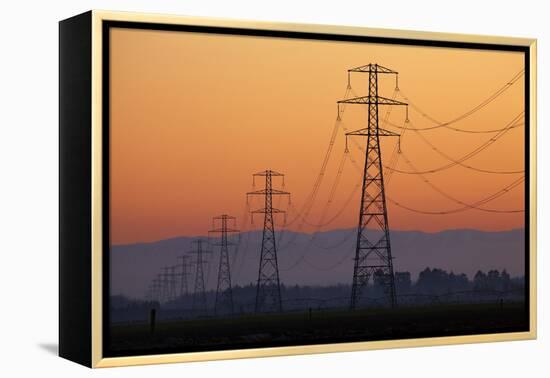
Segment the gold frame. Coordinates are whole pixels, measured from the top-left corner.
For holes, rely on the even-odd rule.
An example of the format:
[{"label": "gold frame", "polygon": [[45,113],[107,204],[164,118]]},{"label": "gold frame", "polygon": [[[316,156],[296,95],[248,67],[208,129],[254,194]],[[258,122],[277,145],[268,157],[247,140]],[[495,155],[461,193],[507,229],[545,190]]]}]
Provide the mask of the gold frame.
[{"label": "gold frame", "polygon": [[[535,339],[537,335],[536,274],[536,92],[536,39],[441,33],[326,25],[278,23],[150,14],[102,11],[93,10],[92,15],[92,258],[92,367],[107,367],[244,358],[352,351],[407,347],[412,347]],[[530,278],[530,330],[526,332],[426,338],[399,340],[358,342],[236,350],[102,358],[102,155],[102,21],[118,21],[224,27],[333,34],[423,40],[522,46],[529,48],[530,60],[530,188]]]}]

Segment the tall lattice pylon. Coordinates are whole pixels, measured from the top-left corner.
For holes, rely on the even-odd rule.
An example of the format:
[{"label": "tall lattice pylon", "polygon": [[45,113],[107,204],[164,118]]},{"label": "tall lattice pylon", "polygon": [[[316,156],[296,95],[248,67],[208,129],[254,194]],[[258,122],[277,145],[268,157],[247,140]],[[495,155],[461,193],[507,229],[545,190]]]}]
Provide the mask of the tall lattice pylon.
[{"label": "tall lattice pylon", "polygon": [[247,194],[247,200],[249,195],[261,195],[265,197],[264,207],[256,210],[252,211],[252,216],[257,213],[264,213],[264,221],[257,286],[255,309],[255,313],[266,312],[282,312],[282,305],[277,256],[277,252],[275,235],[274,214],[285,213],[284,211],[273,207],[272,201],[274,195],[290,195],[289,192],[273,189],[272,185],[273,177],[282,177],[284,186],[284,175],[280,173],[270,170],[267,170],[254,174],[252,178],[261,177],[265,177],[265,188],[261,190],[249,192]]},{"label": "tall lattice pylon", "polygon": [[[231,272],[229,260],[229,246],[234,244],[228,241],[228,234],[239,232],[239,230],[228,227],[228,221],[232,221],[234,226],[236,221],[235,217],[223,214],[213,218],[213,229],[208,232],[210,233],[219,234],[220,238],[219,243],[213,243],[214,246],[220,247],[220,255],[218,269],[217,287],[215,301],[215,314],[233,314],[234,310],[233,298],[231,280]],[[220,228],[216,228],[216,223],[219,223]]]},{"label": "tall lattice pylon", "polygon": [[196,265],[194,289],[192,301],[192,311],[194,315],[199,316],[206,315],[207,311],[206,284],[204,274],[204,266],[206,262],[204,258],[204,254],[212,252],[203,248],[203,244],[205,244],[205,240],[201,239],[198,239],[192,242],[197,247],[188,253],[196,255],[196,259],[193,263]]},{"label": "tall lattice pylon", "polygon": [[376,64],[369,64],[348,70],[348,81],[350,73],[368,73],[368,95],[339,101],[338,104],[359,104],[368,106],[367,127],[354,131],[346,133],[346,150],[348,136],[361,136],[367,138],[365,152],[365,161],[358,227],[350,308],[354,309],[361,305],[361,301],[371,278],[383,286],[389,306],[396,306],[396,296],[388,219],[385,194],[382,160],[380,145],[380,136],[399,136],[399,134],[379,128],[379,105],[398,105],[407,106],[406,103],[383,97],[378,95],[378,74],[395,74],[397,87],[397,72]]},{"label": "tall lattice pylon", "polygon": [[183,297],[184,295],[188,295],[189,292],[188,287],[188,266],[189,266],[188,262],[189,256],[185,255],[180,255],[182,256],[178,256],[178,260],[182,260],[181,261],[180,265],[179,263],[180,271],[179,275],[180,279],[180,294],[179,292],[180,297]]}]

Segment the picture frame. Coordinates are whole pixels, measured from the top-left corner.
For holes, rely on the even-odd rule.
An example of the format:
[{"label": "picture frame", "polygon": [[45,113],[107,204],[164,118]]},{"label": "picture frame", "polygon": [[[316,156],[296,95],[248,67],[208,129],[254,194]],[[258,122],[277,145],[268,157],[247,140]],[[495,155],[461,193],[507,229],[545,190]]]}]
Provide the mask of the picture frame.
[{"label": "picture frame", "polygon": [[[536,339],[536,103],[536,39],[392,30],[342,26],[275,23],[164,15],[101,11],[94,10],[59,22],[59,125],[60,183],[59,280],[59,356],[89,367],[104,367],[273,356],[424,346]],[[141,339],[127,330],[113,329],[112,283],[119,277],[112,258],[114,236],[112,210],[122,196],[113,195],[112,156],[125,156],[115,150],[126,131],[113,135],[113,115],[121,105],[112,103],[113,98],[124,99],[126,95],[116,94],[117,77],[121,72],[139,64],[140,60],[130,60],[115,71],[117,62],[113,57],[122,55],[121,46],[142,46],[140,40],[146,32],[156,32],[157,42],[168,34],[184,40],[191,34],[216,39],[228,37],[260,41],[264,49],[275,41],[299,42],[303,45],[301,50],[291,50],[307,55],[315,41],[331,42],[330,49],[345,45],[361,46],[418,47],[436,50],[464,51],[469,53],[482,52],[515,53],[521,55],[523,73],[511,81],[523,84],[522,99],[523,112],[507,129],[524,127],[523,142],[511,147],[513,152],[517,148],[523,159],[523,179],[513,185],[523,184],[523,206],[520,218],[524,233],[521,239],[524,243],[522,267],[524,271],[520,296],[503,297],[480,294],[476,301],[491,303],[491,315],[500,318],[495,309],[510,308],[502,302],[511,297],[510,303],[521,303],[520,325],[502,327],[495,331],[479,332],[474,326],[446,333],[436,328],[430,332],[401,334],[402,329],[390,323],[388,333],[369,338],[363,335],[353,336],[346,332],[337,337],[333,335],[304,338],[293,336],[272,341],[273,333],[264,340],[260,335],[252,341],[233,344],[229,335],[225,344],[211,336],[203,345],[200,333],[194,336],[194,349],[186,349],[177,343],[171,348],[163,341],[156,346],[153,335],[173,330],[158,330],[163,327],[160,309],[154,306],[147,308],[146,321],[127,320],[127,324],[143,328],[147,339]],[[280,175],[276,169],[268,169],[249,172],[258,179],[267,181],[264,187],[254,190],[242,189],[243,196],[258,194],[266,198],[266,203],[257,212],[264,216],[264,242],[266,237],[267,208],[273,224],[273,216],[278,210],[267,203],[267,194],[288,194],[285,189],[271,187],[271,180],[277,180]],[[334,95],[334,111],[339,122],[342,112],[341,105],[354,103],[376,107],[376,125],[378,125],[378,105],[405,105],[408,109],[413,104],[369,92],[368,96],[359,96],[340,99],[340,94]],[[349,66],[347,72],[341,72],[344,85],[351,72],[367,73],[370,79],[377,74],[397,75],[398,68],[394,71],[383,64],[367,61],[363,65]],[[350,274],[350,283],[353,275],[353,290],[359,290],[363,279],[375,278],[377,271],[362,275],[356,267]],[[139,36],[124,36],[135,40],[117,44],[112,35],[114,29],[126,31],[140,30]],[[295,311],[306,320],[326,313],[320,306],[318,311],[309,304]],[[230,317],[223,327],[212,322],[200,327],[219,331],[231,327],[240,328],[238,316]],[[224,215],[217,217],[215,213],[207,215],[215,220],[212,229],[217,232],[224,228],[225,232],[232,228],[217,222],[233,219]],[[358,126],[348,130],[346,137],[371,135]],[[193,55],[208,57],[205,41],[198,41],[195,46],[204,46],[204,51],[197,48]],[[271,290],[272,281],[262,286],[258,277],[256,299],[256,312],[260,289]],[[380,229],[388,232],[386,203],[384,199],[385,226]],[[228,56],[220,52],[218,64],[223,64]],[[393,136],[390,131],[381,131],[377,128],[377,135]],[[113,335],[115,331],[123,335],[119,345]],[[364,205],[360,216],[372,215]],[[118,221],[123,226],[135,213],[129,212],[125,221]],[[394,290],[394,272],[392,267],[390,287]],[[385,298],[395,299],[395,295],[384,291]],[[300,323],[292,323],[297,330],[292,335],[299,334]],[[391,274],[380,271],[384,282]],[[492,318],[483,327],[499,323]],[[134,259],[125,260],[122,266],[128,267]],[[214,105],[207,114],[217,114]],[[146,132],[152,136],[156,129],[152,127]],[[356,297],[352,292],[351,297],[352,309]],[[203,138],[203,147],[207,148],[209,141]],[[122,236],[119,245],[129,243]],[[277,269],[276,281],[279,292],[279,274]],[[245,114],[243,110],[234,116],[238,118]],[[280,293],[275,305],[281,306]],[[254,335],[260,334],[261,328],[254,329]],[[245,307],[240,313],[250,316]],[[239,49],[233,49],[231,54],[238,55]],[[167,79],[164,85],[172,85],[172,80]],[[335,324],[337,320],[332,319],[325,324]],[[237,59],[233,68],[243,63]],[[297,164],[292,164],[309,167],[307,162]],[[417,107],[418,117],[422,115],[421,109]],[[203,205],[197,204],[196,209],[204,209]],[[247,317],[246,324],[255,323]],[[253,65],[242,69],[254,70]],[[435,125],[446,124],[433,120]],[[130,233],[144,233],[133,229]],[[358,134],[353,134],[354,129],[360,129]],[[140,78],[136,73],[130,79]],[[217,79],[223,81],[225,76],[221,75]],[[384,261],[393,261],[391,255]],[[210,67],[209,72],[215,72],[215,68]],[[477,89],[470,87],[470,94]],[[374,114],[374,107],[367,114]],[[158,302],[149,298],[148,303]],[[297,89],[289,87],[289,93]],[[360,219],[359,236],[362,231]],[[170,67],[156,62],[161,67]],[[512,85],[505,83],[504,89]],[[397,200],[392,206],[401,204]],[[226,40],[225,45],[234,43]],[[225,150],[228,157],[233,155]],[[369,151],[377,150],[371,146]],[[150,342],[151,348],[145,347]],[[191,108],[182,112],[190,112]]]}]

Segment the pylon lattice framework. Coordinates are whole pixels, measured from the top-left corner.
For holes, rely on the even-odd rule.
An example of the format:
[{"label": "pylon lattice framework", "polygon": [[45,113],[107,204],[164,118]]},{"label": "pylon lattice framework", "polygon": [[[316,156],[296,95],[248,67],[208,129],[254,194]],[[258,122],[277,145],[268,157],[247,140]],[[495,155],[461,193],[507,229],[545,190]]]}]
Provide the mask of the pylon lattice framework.
[{"label": "pylon lattice framework", "polygon": [[181,260],[180,269],[181,269],[179,274],[180,278],[180,296],[188,295],[189,292],[188,287],[188,262],[189,256],[185,255],[178,256],[178,260]]},{"label": "pylon lattice framework", "polygon": [[170,272],[169,274],[170,267],[164,267],[162,268],[161,279],[161,302],[168,302],[170,299]]},{"label": "pylon lattice framework", "polygon": [[379,105],[398,105],[407,106],[408,104],[378,95],[378,74],[396,74],[396,88],[398,72],[375,64],[369,64],[348,70],[348,77],[352,72],[367,73],[369,80],[369,91],[367,96],[338,101],[338,104],[360,104],[368,106],[367,127],[346,133],[346,147],[348,136],[358,136],[367,137],[361,201],[360,207],[357,237],[350,308],[354,309],[361,305],[361,301],[371,278],[378,285],[382,286],[390,306],[394,307],[396,303],[396,297],[388,220],[380,145],[380,136],[399,136],[399,134],[379,128],[379,122],[378,109]]},{"label": "pylon lattice framework", "polygon": [[153,281],[154,297],[154,299],[160,303],[163,299],[163,275],[159,272],[156,277]]},{"label": "pylon lattice framework", "polygon": [[205,260],[203,255],[207,253],[211,253],[211,251],[203,249],[203,244],[205,241],[201,239],[198,239],[192,242],[196,245],[196,249],[189,252],[188,253],[196,255],[196,260],[193,262],[196,267],[194,289],[192,301],[192,312],[198,316],[207,314],[207,302],[205,286],[204,269]]},{"label": "pylon lattice framework", "polygon": [[282,305],[277,257],[277,252],[275,235],[274,214],[285,213],[285,211],[274,208],[272,201],[274,195],[290,195],[289,192],[273,189],[273,177],[280,177],[284,179],[284,175],[275,171],[270,170],[267,170],[254,174],[252,178],[261,177],[265,177],[265,188],[261,190],[249,192],[247,194],[247,200],[250,195],[260,195],[264,196],[264,207],[256,210],[252,211],[252,215],[259,213],[264,214],[264,222],[257,285],[255,307],[255,313],[266,312],[282,312]]},{"label": "pylon lattice framework", "polygon": [[220,242],[212,245],[220,247],[220,256],[218,268],[218,275],[215,302],[215,314],[227,313],[232,314],[234,310],[229,259],[229,246],[234,245],[228,241],[228,234],[239,232],[239,230],[228,228],[228,220],[232,220],[235,224],[236,218],[225,214],[221,215],[213,218],[213,224],[217,221],[219,222],[221,227],[209,231],[209,233],[216,233],[220,234]]},{"label": "pylon lattice framework", "polygon": [[177,278],[178,274],[176,272],[177,266],[171,266],[169,270],[170,271],[169,276],[169,285],[170,283],[169,290],[169,300],[171,301],[176,299],[177,295]]},{"label": "pylon lattice framework", "polygon": [[160,276],[160,274],[157,274],[157,276],[153,281],[153,299],[160,303],[162,299],[161,296],[162,286],[162,282]]}]

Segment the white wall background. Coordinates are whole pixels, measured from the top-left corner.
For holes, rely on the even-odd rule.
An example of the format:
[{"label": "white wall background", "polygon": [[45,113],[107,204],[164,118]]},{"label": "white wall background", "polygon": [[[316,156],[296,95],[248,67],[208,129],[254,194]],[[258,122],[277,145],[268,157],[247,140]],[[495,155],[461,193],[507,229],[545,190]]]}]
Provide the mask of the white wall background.
[{"label": "white wall background", "polygon": [[[104,377],[120,376],[143,377],[154,376],[249,377],[359,376],[418,377],[489,377],[548,376],[550,351],[547,297],[550,280],[546,274],[548,263],[547,257],[549,217],[543,210],[550,211],[548,198],[544,192],[548,186],[549,138],[548,123],[550,49],[548,43],[550,36],[547,2],[531,0],[517,1],[440,1],[369,1],[335,0],[330,2],[287,0],[253,1],[240,0],[222,1],[207,0],[109,1],[20,1],[3,1],[0,40],[0,254],[0,375],[4,377],[30,376],[79,377],[93,374]],[[539,261],[539,339],[534,341],[391,350],[334,354],[111,369],[92,372],[55,356],[57,340],[57,276],[58,216],[57,209],[58,151],[57,116],[58,96],[58,21],[92,8],[305,23],[335,24],[448,32],[535,37],[539,39],[538,77],[539,91],[539,173]]]}]

